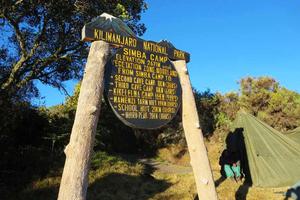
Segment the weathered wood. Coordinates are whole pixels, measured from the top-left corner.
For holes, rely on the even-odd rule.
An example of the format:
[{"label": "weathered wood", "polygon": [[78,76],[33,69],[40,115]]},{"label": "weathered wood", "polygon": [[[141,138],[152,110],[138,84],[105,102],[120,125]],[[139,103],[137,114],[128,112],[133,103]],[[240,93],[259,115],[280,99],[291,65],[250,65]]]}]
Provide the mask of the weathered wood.
[{"label": "weathered wood", "polygon": [[213,177],[210,165],[208,158],[207,151],[204,142],[202,132],[200,127],[198,114],[190,80],[186,66],[186,63],[183,59],[178,61],[174,61],[173,63],[179,75],[181,85],[182,89],[182,116],[183,126],[191,160],[191,166],[192,166],[198,193],[199,199],[208,200],[218,200],[217,194],[215,188]]},{"label": "weathered wood", "polygon": [[103,81],[105,65],[109,54],[109,44],[102,41],[94,41],[91,45],[83,79],[82,81],[75,118],[69,143],[65,149],[66,159],[59,191],[58,200],[85,200],[88,184],[88,174],[93,145],[96,131],[102,96],[104,85],[104,81]]}]

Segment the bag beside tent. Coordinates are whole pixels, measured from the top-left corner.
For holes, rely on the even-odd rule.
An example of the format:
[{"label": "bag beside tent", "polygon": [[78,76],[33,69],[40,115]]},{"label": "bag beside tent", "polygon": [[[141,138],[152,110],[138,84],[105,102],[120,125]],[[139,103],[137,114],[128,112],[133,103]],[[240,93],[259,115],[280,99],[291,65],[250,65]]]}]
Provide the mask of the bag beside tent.
[{"label": "bag beside tent", "polygon": [[251,115],[244,112],[239,112],[234,124],[234,128],[243,130],[243,135],[248,161],[249,168],[253,185],[261,187],[280,187],[292,185],[300,179],[300,144],[283,134]]}]

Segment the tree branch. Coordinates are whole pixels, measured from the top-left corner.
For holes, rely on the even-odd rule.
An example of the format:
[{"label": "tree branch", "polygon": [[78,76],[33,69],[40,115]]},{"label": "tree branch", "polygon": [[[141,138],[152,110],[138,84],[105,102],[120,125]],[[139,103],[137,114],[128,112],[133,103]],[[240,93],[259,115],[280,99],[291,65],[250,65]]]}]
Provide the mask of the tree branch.
[{"label": "tree branch", "polygon": [[33,79],[38,78],[38,74],[42,72],[47,66],[56,61],[62,60],[64,59],[68,59],[67,56],[61,57],[59,57],[59,54],[63,51],[63,47],[62,46],[57,49],[57,50],[54,54],[44,59],[38,60],[33,64],[31,65],[33,66],[29,74],[25,77],[17,84],[17,88],[20,88],[27,84],[29,81]]},{"label": "tree branch", "polygon": [[5,14],[3,14],[5,18],[6,18],[13,28],[16,34],[17,39],[21,50],[22,56],[26,57],[27,53],[26,48],[26,44],[23,36],[19,28],[18,23],[19,22],[14,21],[14,20],[4,13]]},{"label": "tree branch", "polygon": [[[66,96],[70,97],[72,95],[70,95],[64,85],[63,87],[63,84],[60,84],[56,82],[50,82],[43,79],[41,78],[43,77],[40,77],[36,78],[42,82],[42,83],[46,84],[50,84],[55,87],[59,90],[63,92]],[[48,73],[47,74],[49,75],[56,72],[55,71],[54,69],[53,71],[52,71]]]},{"label": "tree branch", "polygon": [[18,73],[25,61],[25,57],[22,55],[18,62],[12,67],[10,74],[7,80],[2,84],[1,89],[5,90],[6,89],[10,87],[11,87],[11,85],[15,82],[17,73]]},{"label": "tree branch", "polygon": [[47,21],[48,23],[48,17],[46,16],[44,16],[43,23],[41,30],[35,40],[33,46],[30,51],[29,56],[28,54],[27,59],[30,59],[34,54],[36,50],[39,46],[42,38],[44,35],[46,31]]},{"label": "tree branch", "polygon": [[6,18],[13,28],[15,32],[21,51],[21,56],[17,63],[12,67],[11,72],[8,79],[1,87],[1,89],[6,89],[11,86],[11,85],[15,80],[15,78],[17,74],[22,67],[24,63],[26,60],[27,53],[26,48],[26,44],[23,36],[19,28],[18,23],[11,18],[4,12],[3,14],[4,18]]}]

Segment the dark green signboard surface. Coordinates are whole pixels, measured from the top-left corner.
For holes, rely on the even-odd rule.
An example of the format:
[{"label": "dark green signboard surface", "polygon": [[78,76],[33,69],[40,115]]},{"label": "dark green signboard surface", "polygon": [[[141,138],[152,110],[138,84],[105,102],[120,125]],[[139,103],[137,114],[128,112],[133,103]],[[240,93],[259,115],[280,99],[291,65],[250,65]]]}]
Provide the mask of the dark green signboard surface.
[{"label": "dark green signboard surface", "polygon": [[178,75],[173,65],[166,54],[147,51],[143,51],[142,49],[123,47],[116,51],[116,52],[109,61],[106,67],[105,90],[106,96],[115,114],[127,125],[136,128],[153,129],[161,127],[170,121],[176,115],[181,103],[181,88]]},{"label": "dark green signboard surface", "polygon": [[85,25],[82,31],[82,36],[84,41],[89,41],[100,40],[116,45],[124,47],[142,49],[143,51],[147,51],[151,52],[160,53],[165,55],[172,60],[184,60],[188,63],[190,61],[190,57],[189,53],[183,51],[175,48],[174,46],[167,45],[165,42],[159,43],[156,42],[143,40],[139,38],[130,36],[126,36],[112,32],[90,27]]},{"label": "dark green signboard surface", "polygon": [[121,20],[104,12],[103,14],[94,19],[83,27],[82,32],[82,41],[92,41],[101,40],[111,44],[114,49],[118,49],[111,58],[106,65],[105,74],[105,95],[114,113],[127,125],[135,128],[154,129],[161,127],[173,119],[179,109],[181,102],[181,86],[179,80],[178,74],[171,61],[180,60],[190,61],[190,56],[187,52],[177,49],[169,42],[165,40],[160,42],[148,41],[138,38],[126,24]]}]

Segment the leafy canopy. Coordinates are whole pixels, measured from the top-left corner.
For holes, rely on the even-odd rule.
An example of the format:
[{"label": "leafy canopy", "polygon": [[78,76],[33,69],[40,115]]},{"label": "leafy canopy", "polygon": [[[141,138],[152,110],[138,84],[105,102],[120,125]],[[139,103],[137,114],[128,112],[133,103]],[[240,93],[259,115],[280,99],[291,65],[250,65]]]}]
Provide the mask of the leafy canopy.
[{"label": "leafy canopy", "polygon": [[222,125],[222,122],[231,121],[234,119],[239,109],[243,109],[252,114],[256,116],[278,130],[283,131],[289,130],[300,126],[300,95],[296,92],[292,91],[280,86],[280,84],[274,79],[270,77],[260,77],[256,78],[252,77],[246,77],[240,80],[240,93],[233,93],[231,92],[224,95],[218,95],[221,102],[219,108],[219,119],[218,123]]},{"label": "leafy canopy", "polygon": [[87,52],[87,44],[80,41],[81,37],[81,30],[84,24],[88,22],[93,18],[105,12],[121,18],[131,27],[136,34],[141,35],[145,32],[145,28],[144,24],[140,23],[141,13],[147,8],[144,0],[98,0],[94,1],[90,0],[57,0],[53,1],[39,0],[2,0],[0,5],[0,30],[1,36],[0,49],[0,95],[16,96],[18,93],[21,97],[29,94],[38,95],[38,91],[35,86],[34,80],[38,80],[45,84],[49,84],[60,89],[64,90],[62,82],[71,79],[80,77],[81,75]]}]

